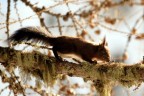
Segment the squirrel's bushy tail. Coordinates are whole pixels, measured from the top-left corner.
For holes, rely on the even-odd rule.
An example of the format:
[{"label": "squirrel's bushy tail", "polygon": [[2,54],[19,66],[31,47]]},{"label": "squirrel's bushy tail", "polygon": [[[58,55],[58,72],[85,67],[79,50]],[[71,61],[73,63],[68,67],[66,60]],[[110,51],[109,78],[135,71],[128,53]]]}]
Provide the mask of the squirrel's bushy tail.
[{"label": "squirrel's bushy tail", "polygon": [[16,31],[13,35],[8,38],[9,43],[10,42],[17,43],[24,42],[28,42],[28,41],[36,43],[40,42],[46,44],[46,45],[51,43],[50,40],[51,39],[52,39],[51,35],[45,28],[39,27],[24,27],[26,28],[22,28]]}]

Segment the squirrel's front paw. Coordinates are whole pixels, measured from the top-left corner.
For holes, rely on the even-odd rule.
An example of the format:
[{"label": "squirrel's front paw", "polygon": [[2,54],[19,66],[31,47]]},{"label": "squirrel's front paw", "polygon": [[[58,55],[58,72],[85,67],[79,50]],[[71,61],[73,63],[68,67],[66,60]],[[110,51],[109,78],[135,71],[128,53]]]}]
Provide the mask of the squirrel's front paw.
[{"label": "squirrel's front paw", "polygon": [[93,62],[89,62],[92,64],[98,64],[97,61],[91,61]]},{"label": "squirrel's front paw", "polygon": [[63,60],[59,55],[57,59],[57,60],[61,62],[63,61]]}]

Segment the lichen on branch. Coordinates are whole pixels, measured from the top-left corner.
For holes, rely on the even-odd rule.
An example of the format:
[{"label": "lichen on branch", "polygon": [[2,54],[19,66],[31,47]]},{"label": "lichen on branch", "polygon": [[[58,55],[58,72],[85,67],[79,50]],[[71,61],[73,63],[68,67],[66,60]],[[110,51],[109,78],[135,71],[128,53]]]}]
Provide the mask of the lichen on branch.
[{"label": "lichen on branch", "polygon": [[[14,68],[19,67],[21,71],[25,72],[27,74],[34,76],[43,80],[47,83],[49,83],[55,79],[58,74],[62,74],[73,75],[81,77],[88,80],[99,80],[104,82],[102,83],[113,82],[118,82],[123,85],[129,87],[133,85],[137,85],[143,82],[144,78],[144,65],[142,64],[127,65],[127,64],[112,62],[96,64],[92,64],[85,62],[79,63],[81,64],[76,64],[71,62],[63,61],[64,62],[55,61],[57,60],[53,57],[49,57],[46,55],[39,53],[41,52],[34,51],[30,53],[23,53],[23,52],[8,48],[0,47],[0,62],[7,68]],[[5,65],[5,62],[8,62],[7,65]]]}]

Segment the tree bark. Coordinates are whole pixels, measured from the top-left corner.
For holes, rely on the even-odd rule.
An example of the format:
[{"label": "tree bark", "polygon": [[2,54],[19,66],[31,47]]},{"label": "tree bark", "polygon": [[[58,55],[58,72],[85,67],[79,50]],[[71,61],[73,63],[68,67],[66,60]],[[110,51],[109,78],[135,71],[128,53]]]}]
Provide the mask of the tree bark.
[{"label": "tree bark", "polygon": [[100,94],[102,96],[110,96],[111,89],[111,85],[115,82],[118,82],[123,85],[127,87],[131,87],[133,85],[138,85],[142,83],[144,79],[144,64],[141,63],[130,65],[125,64],[116,62],[111,62],[96,64],[92,64],[85,62],[80,63],[78,64],[70,62],[64,61],[60,62],[55,59],[54,57],[50,57],[41,53],[37,51],[32,51],[34,52],[27,53],[9,48],[10,47],[4,48],[5,47],[0,47],[0,62],[7,70],[16,69],[18,66],[22,73],[29,74],[36,77],[41,79],[48,84],[55,80],[56,76],[59,74],[65,74],[71,76],[75,75],[76,76],[82,77],[86,80],[92,80],[97,90]]}]

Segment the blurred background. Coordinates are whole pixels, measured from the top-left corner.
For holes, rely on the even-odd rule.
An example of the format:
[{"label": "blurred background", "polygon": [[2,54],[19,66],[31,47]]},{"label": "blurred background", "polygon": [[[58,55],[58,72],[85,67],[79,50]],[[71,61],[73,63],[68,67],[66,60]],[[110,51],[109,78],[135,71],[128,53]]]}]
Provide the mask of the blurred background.
[{"label": "blurred background", "polygon": [[[4,42],[15,30],[23,27],[30,26],[40,26],[45,27],[48,31],[50,33],[54,36],[58,36],[62,35],[78,37],[94,42],[97,44],[101,43],[104,37],[106,37],[106,41],[108,42],[108,46],[110,50],[111,56],[111,61],[119,62],[123,62],[127,64],[135,64],[140,62],[143,60],[144,52],[144,0],[0,0],[0,45],[5,47],[9,45]],[[77,77],[67,77],[63,80],[57,80],[53,87],[50,87],[44,90],[52,93],[59,94],[62,96],[66,96],[68,90],[72,91],[76,96],[81,94],[85,96],[98,96],[98,94],[90,81],[84,82],[83,78]],[[144,88],[143,84],[135,90],[136,86],[129,88],[124,87],[118,84],[113,87],[112,96],[121,96],[122,93],[125,96],[144,96],[144,91],[143,93]],[[15,96],[6,86],[9,84],[6,84],[1,81],[0,85],[0,96]],[[27,96],[31,96],[35,95],[40,96],[36,92],[32,92],[32,91],[28,89]],[[34,79],[31,80],[26,82],[26,84],[35,86]],[[62,85],[67,87],[61,91],[60,88]]]}]

